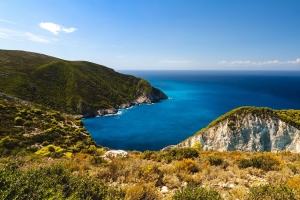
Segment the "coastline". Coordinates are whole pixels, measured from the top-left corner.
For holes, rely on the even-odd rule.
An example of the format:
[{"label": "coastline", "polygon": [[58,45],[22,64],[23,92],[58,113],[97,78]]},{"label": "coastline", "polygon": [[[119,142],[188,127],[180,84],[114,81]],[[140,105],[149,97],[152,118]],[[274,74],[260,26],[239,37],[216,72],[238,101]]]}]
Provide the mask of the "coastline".
[{"label": "coastline", "polygon": [[85,118],[100,117],[108,115],[114,115],[118,113],[119,111],[119,109],[127,109],[137,105],[144,104],[149,104],[156,103],[169,98],[165,93],[158,89],[154,87],[152,87],[152,91],[148,94],[143,93],[134,100],[124,103],[113,108],[104,109],[98,110],[86,110],[81,116],[81,118]]}]

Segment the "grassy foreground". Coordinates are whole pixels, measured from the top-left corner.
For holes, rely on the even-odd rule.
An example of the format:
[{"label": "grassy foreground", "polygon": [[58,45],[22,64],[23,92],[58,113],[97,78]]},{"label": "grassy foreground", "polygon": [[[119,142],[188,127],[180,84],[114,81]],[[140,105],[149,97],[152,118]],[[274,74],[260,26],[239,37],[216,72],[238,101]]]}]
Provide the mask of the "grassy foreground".
[{"label": "grassy foreground", "polygon": [[251,199],[300,199],[300,154],[287,152],[277,153],[254,153],[201,151],[191,148],[185,149],[175,149],[168,152],[147,151],[143,152],[131,151],[128,158],[114,158],[107,160],[101,157],[105,150],[101,149],[93,153],[75,153],[68,157],[64,155],[58,156],[44,156],[33,154],[9,156],[0,158],[0,199],[126,199],[131,200],[154,199]]}]

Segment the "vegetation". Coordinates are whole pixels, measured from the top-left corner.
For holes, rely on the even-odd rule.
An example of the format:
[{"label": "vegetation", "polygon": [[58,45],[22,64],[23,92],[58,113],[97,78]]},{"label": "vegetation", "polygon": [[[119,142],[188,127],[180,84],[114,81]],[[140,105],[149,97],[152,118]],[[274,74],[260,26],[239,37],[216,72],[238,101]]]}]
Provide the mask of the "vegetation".
[{"label": "vegetation", "polygon": [[82,151],[91,153],[96,150],[95,143],[91,138],[89,133],[85,129],[81,120],[52,110],[43,110],[31,107],[24,106],[5,100],[0,99],[0,144],[0,155],[4,156],[16,154],[21,152],[28,153],[35,152],[42,155],[46,155],[53,154],[51,155],[61,156],[67,153],[73,153]]},{"label": "vegetation", "polygon": [[138,94],[144,93],[150,93],[152,89],[151,85],[145,80],[129,75],[120,74],[109,68],[89,62],[79,61],[67,61],[52,57],[40,54],[22,51],[0,50],[0,92],[34,103],[49,107],[55,110],[68,113],[78,114],[90,109],[96,109],[111,108],[136,98]]},{"label": "vegetation", "polygon": [[262,156],[254,157],[250,159],[243,159],[239,161],[238,166],[240,168],[245,168],[252,167],[265,170],[266,171],[274,170],[278,170],[280,165],[280,160],[274,157],[263,155]]},{"label": "vegetation", "polygon": [[123,199],[125,192],[121,189],[109,187],[104,183],[96,178],[85,175],[74,175],[66,168],[60,165],[56,165],[49,167],[43,167],[36,169],[25,171],[21,171],[18,164],[13,162],[4,165],[0,170],[0,198],[3,199],[108,199],[106,200],[115,199]]},{"label": "vegetation", "polygon": [[[1,156],[0,161],[0,199],[128,199],[132,200],[153,199],[162,200],[179,199],[226,199],[230,200],[237,199],[299,199],[300,190],[299,186],[300,180],[299,176],[300,168],[300,155],[296,153],[285,152],[277,153],[258,153],[232,152],[198,151],[198,156],[191,158],[175,158],[169,163],[156,160],[144,159],[150,152],[129,152],[129,158],[119,158],[105,159],[99,155],[105,151],[101,147],[98,154],[92,154],[80,152],[74,153],[69,157],[65,154],[58,156],[54,154],[43,155],[38,153],[30,154],[17,154],[10,156]],[[240,160],[254,160],[258,158],[266,158],[279,161],[272,169],[266,170],[254,167],[239,168]],[[54,153],[55,146],[45,146],[50,152]],[[167,152],[155,152],[157,157],[163,156]],[[162,192],[162,186],[167,186],[168,192]],[[223,160],[220,166],[218,160]],[[225,169],[224,163],[228,164]]]},{"label": "vegetation", "polygon": [[189,184],[187,187],[179,191],[177,191],[173,197],[174,200],[220,200],[222,199],[220,195],[217,191],[213,190],[208,190],[205,188],[197,186],[193,184]]}]

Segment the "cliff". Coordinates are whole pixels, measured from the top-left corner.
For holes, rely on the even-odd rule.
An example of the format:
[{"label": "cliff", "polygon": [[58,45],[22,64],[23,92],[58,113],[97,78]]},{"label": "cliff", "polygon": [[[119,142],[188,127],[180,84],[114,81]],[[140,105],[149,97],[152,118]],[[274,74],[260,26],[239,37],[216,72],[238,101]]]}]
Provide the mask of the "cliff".
[{"label": "cliff", "polygon": [[251,152],[258,152],[267,151],[276,152],[286,150],[293,152],[300,152],[300,140],[299,117],[300,111],[294,110],[274,110],[266,108],[243,107],[234,110],[217,119],[207,127],[201,130],[193,136],[178,144],[177,147],[190,147],[194,146],[196,142],[200,142],[203,150],[231,151],[235,150]]}]

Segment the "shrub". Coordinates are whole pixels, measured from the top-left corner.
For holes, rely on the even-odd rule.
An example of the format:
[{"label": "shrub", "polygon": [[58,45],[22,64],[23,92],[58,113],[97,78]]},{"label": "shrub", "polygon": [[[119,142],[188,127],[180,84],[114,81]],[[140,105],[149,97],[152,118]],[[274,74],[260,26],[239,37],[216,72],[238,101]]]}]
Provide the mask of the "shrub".
[{"label": "shrub", "polygon": [[4,147],[4,148],[8,149],[12,149],[16,147],[17,145],[17,140],[13,139],[8,136],[5,137],[0,140],[0,148]]},{"label": "shrub", "polygon": [[183,170],[189,172],[197,172],[198,170],[196,166],[196,164],[194,160],[190,159],[184,159],[175,164],[175,168],[180,171],[181,170]]},{"label": "shrub", "polygon": [[208,158],[210,165],[218,166],[223,164],[223,158],[219,156],[217,156],[211,155],[213,156],[209,156]]},{"label": "shrub", "polygon": [[23,124],[23,119],[20,117],[18,116],[14,119],[15,125],[20,126]]},{"label": "shrub", "polygon": [[127,188],[126,193],[125,200],[157,200],[161,199],[159,195],[155,189],[154,185],[150,184],[145,184],[141,185],[137,185],[131,186]]},{"label": "shrub", "polygon": [[177,149],[172,149],[172,150],[164,154],[160,155],[159,161],[160,160],[164,160],[169,163],[173,160],[181,160],[185,158],[195,158],[199,156],[199,151],[195,149],[191,148],[175,148]]},{"label": "shrub", "polygon": [[62,147],[55,146],[50,144],[50,145],[43,147],[36,152],[35,153],[35,154],[43,156],[60,157],[64,155],[65,149],[61,148]]},{"label": "shrub", "polygon": [[151,160],[155,160],[155,162],[158,158],[158,153],[155,151],[148,151],[148,150],[144,152],[143,153],[141,157],[142,159]]},{"label": "shrub", "polygon": [[242,169],[245,168],[252,167],[265,170],[266,171],[274,170],[278,170],[279,169],[280,161],[274,157],[268,156],[263,155],[261,156],[254,157],[250,159],[241,159],[238,164],[238,167]]},{"label": "shrub", "polygon": [[251,187],[248,196],[247,200],[274,200],[278,199],[295,200],[300,198],[299,193],[300,192],[293,191],[293,189],[285,185],[274,186],[272,185],[261,185],[259,186]]},{"label": "shrub", "polygon": [[172,199],[175,200],[220,200],[222,199],[219,193],[213,189],[211,190],[201,187],[197,186],[194,184],[187,184],[189,185],[185,188],[176,192]]},{"label": "shrub", "polygon": [[100,156],[92,156],[90,159],[90,164],[94,165],[98,165],[103,163],[107,163],[107,161],[103,158]]},{"label": "shrub", "polygon": [[164,184],[165,185],[169,188],[171,189],[178,188],[181,186],[181,183],[179,179],[175,174],[169,175],[170,174],[165,174],[162,180]]},{"label": "shrub", "polygon": [[195,142],[193,146],[191,147],[195,149],[200,149],[202,146],[202,144],[198,141],[196,142]]},{"label": "shrub", "polygon": [[26,171],[22,171],[18,169],[18,165],[13,163],[8,163],[4,168],[0,167],[0,181],[1,185],[0,196],[1,199],[116,199],[116,200],[124,198],[125,194],[121,189],[109,187],[101,181],[89,176],[80,176],[74,175],[68,170],[62,166],[58,165]]},{"label": "shrub", "polygon": [[300,190],[300,176],[298,175],[293,177],[289,179],[288,179],[286,184],[290,187],[295,189]]}]

